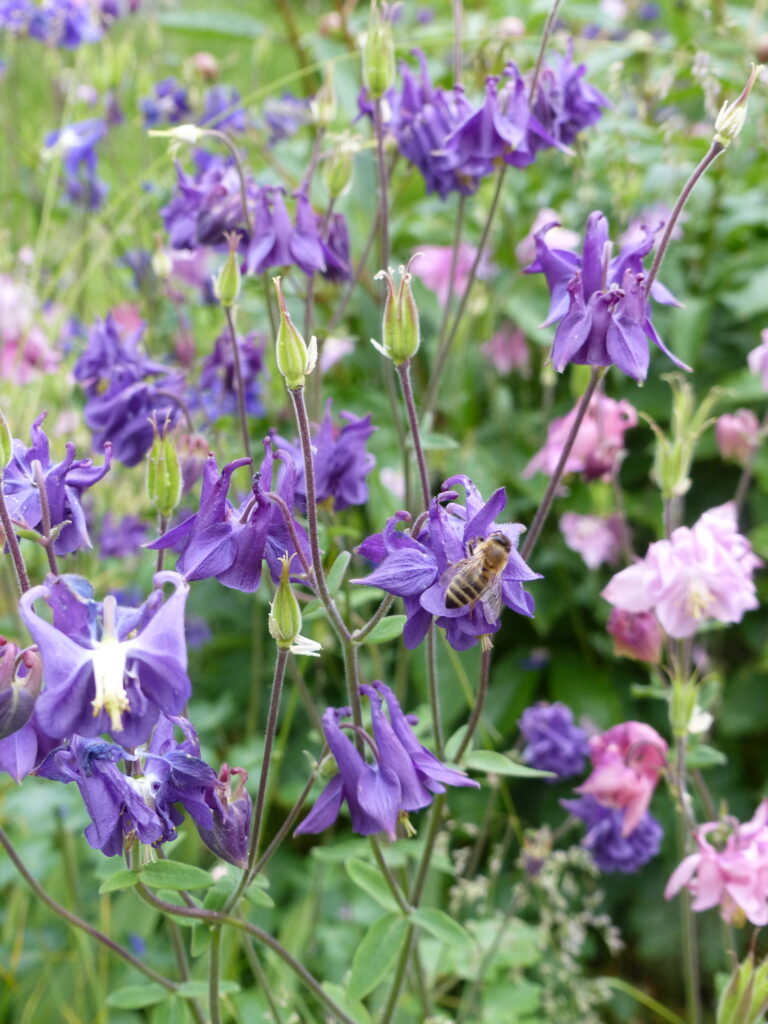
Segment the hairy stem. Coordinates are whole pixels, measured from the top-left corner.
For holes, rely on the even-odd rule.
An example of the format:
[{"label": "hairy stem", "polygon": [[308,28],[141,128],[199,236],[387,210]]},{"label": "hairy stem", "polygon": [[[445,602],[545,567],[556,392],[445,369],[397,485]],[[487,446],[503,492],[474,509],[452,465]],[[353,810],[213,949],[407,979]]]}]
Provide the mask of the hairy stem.
[{"label": "hairy stem", "polygon": [[211,933],[209,968],[209,1011],[211,1024],[221,1024],[220,1005],[219,1006],[220,995],[221,945],[222,931],[221,926],[212,928]]},{"label": "hairy stem", "polygon": [[246,405],[246,400],[240,355],[232,309],[228,305],[224,309],[231,341],[233,356],[233,363],[238,403],[239,417],[245,456],[252,457]]},{"label": "hairy stem", "polygon": [[31,588],[25,564],[7,507],[3,487],[3,471],[0,469],[0,519],[8,548],[14,567],[16,579],[19,591],[23,594]]},{"label": "hairy stem", "polygon": [[427,465],[421,441],[419,423],[415,403],[412,385],[410,368],[411,360],[407,359],[396,367],[400,383],[409,423],[411,436],[411,442],[417,462],[421,492],[422,509],[428,509],[431,495]]},{"label": "hairy stem", "polygon": [[490,674],[491,650],[483,650],[481,656],[481,668],[479,685],[475,703],[464,735],[455,757],[456,762],[460,762],[461,758],[470,745],[480,721],[485,701],[487,696]]}]

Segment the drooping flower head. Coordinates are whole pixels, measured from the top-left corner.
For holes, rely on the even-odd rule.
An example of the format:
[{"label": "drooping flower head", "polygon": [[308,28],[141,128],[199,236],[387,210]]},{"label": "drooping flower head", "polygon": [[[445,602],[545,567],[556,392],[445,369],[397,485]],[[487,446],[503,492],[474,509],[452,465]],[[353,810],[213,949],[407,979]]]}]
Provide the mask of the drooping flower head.
[{"label": "drooping flower head", "polygon": [[686,886],[693,897],[691,907],[697,913],[719,905],[721,917],[728,922],[743,925],[745,918],[758,927],[768,924],[768,801],[762,800],[750,822],[742,823],[730,818],[723,822],[709,822],[700,826],[693,835],[699,851],[685,857],[672,874],[664,891],[665,899],[671,899],[682,887]]},{"label": "drooping flower head", "polygon": [[53,550],[58,555],[69,554],[83,547],[92,547],[81,502],[83,492],[101,480],[109,470],[112,455],[110,446],[106,443],[103,466],[95,466],[91,459],[75,459],[76,450],[72,442],[66,442],[64,459],[56,464],[51,461],[49,442],[42,425],[47,413],[42,413],[33,423],[31,430],[31,446],[27,447],[22,441],[14,438],[11,462],[3,473],[2,487],[11,519],[35,530],[42,531],[42,509],[37,478],[38,472],[43,478],[52,527],[62,527],[53,544]]},{"label": "drooping flower head", "polygon": [[[561,146],[569,146],[579,133],[599,120],[603,109],[610,106],[608,99],[593,85],[584,79],[587,71],[585,64],[573,65],[571,43],[566,54],[554,56],[554,64],[545,64],[541,70],[532,111],[539,124],[543,127],[547,134]],[[532,140],[534,149],[544,147],[541,136],[534,135]]]},{"label": "drooping flower head", "polygon": [[[20,600],[20,614],[39,649],[43,664],[45,688],[37,700],[36,717],[41,728],[51,737],[65,737],[76,733],[87,738],[107,733],[128,747],[146,741],[161,712],[170,715],[180,714],[192,690],[186,670],[187,659],[184,632],[184,609],[189,586],[177,572],[160,572],[154,578],[157,588],[139,608],[120,606],[111,594],[98,603],[87,580],[77,576],[50,577],[46,584],[29,589]],[[37,601],[45,601],[53,611],[51,624],[34,609]],[[161,586],[170,582],[175,588],[171,596],[164,600]]]},{"label": "drooping flower head", "polygon": [[560,780],[583,772],[588,750],[588,737],[586,732],[574,723],[572,711],[565,705],[559,702],[551,703],[541,702],[526,709],[519,720],[518,725],[526,744],[522,756],[523,761],[536,769],[554,772]]},{"label": "drooping flower head", "polygon": [[372,686],[362,685],[359,692],[370,700],[373,733],[364,735],[366,750],[373,755],[372,761],[366,760],[344,729],[345,720],[351,717],[350,708],[328,708],[323,716],[323,732],[339,769],[318,798],[313,809],[296,830],[295,834],[313,834],[323,831],[335,822],[344,802],[349,807],[353,831],[364,836],[384,832],[394,840],[398,822],[406,822],[408,813],[431,804],[434,793],[444,793],[446,786],[478,787],[477,783],[462,773],[446,766],[420,743],[413,730],[416,718],[404,714],[392,690],[377,680]]},{"label": "drooping flower head", "polygon": [[[391,518],[382,532],[366,539],[357,550],[376,565],[371,576],[353,582],[375,586],[403,598],[407,621],[403,632],[406,647],[415,648],[423,640],[434,615],[437,625],[445,629],[448,642],[457,650],[464,650],[499,630],[500,621],[495,601],[487,600],[492,584],[499,589],[501,602],[520,614],[532,616],[534,603],[522,584],[541,577],[529,568],[517,552],[517,544],[524,527],[519,524],[499,524],[494,520],[506,505],[506,491],[500,487],[485,503],[474,484],[466,476],[458,475],[446,480],[444,487],[463,486],[466,494],[465,505],[456,504],[457,492],[448,489],[431,502],[428,519],[415,538],[396,529],[397,524],[410,516],[402,512]],[[494,534],[505,536],[509,546],[506,564],[498,574],[489,574],[488,590],[458,608],[446,605],[446,593],[452,582],[484,540]],[[485,581],[486,577],[477,577],[480,558],[472,562],[475,580]]]},{"label": "drooping flower head", "polygon": [[758,608],[758,602],[753,577],[754,570],[764,563],[753,553],[750,542],[738,532],[735,505],[728,503],[704,513],[692,528],[678,527],[667,539],[651,543],[645,558],[616,574],[601,595],[616,608],[633,613],[654,612],[666,633],[677,638],[692,636],[707,619],[728,623],[739,622],[746,611]]},{"label": "drooping flower head", "polygon": [[606,628],[614,641],[614,653],[649,663],[658,664],[660,660],[664,636],[659,621],[652,611],[635,613],[626,611],[619,608],[612,608]]},{"label": "drooping flower head", "polygon": [[[646,294],[643,258],[652,250],[657,229],[646,229],[645,238],[639,243],[622,248],[617,256],[612,258],[606,217],[598,210],[589,216],[581,257],[567,250],[551,249],[545,239],[547,226],[536,234],[537,257],[525,273],[544,273],[551,295],[550,309],[545,325],[558,324],[551,355],[554,368],[560,372],[570,363],[604,366],[615,365],[628,376],[641,381],[647,376],[649,361],[648,341],[654,342],[678,367],[689,369],[666,348],[652,325],[649,298]],[[665,305],[679,303],[660,282],[654,281],[649,295]]]},{"label": "drooping flower head", "polygon": [[93,118],[68,125],[47,135],[45,139],[45,155],[50,158],[57,154],[61,157],[66,193],[71,201],[96,210],[102,203],[108,188],[98,177],[98,155],[96,147],[106,134],[108,126],[105,120]]},{"label": "drooping flower head", "polygon": [[585,796],[578,799],[560,801],[562,806],[586,824],[587,832],[581,843],[590,853],[597,867],[604,872],[636,873],[659,852],[663,831],[658,821],[650,813],[645,813],[628,836],[623,830],[623,815],[620,811],[603,805],[591,796]]},{"label": "drooping flower head", "polygon": [[85,421],[93,432],[95,445],[111,442],[116,459],[131,467],[139,463],[152,445],[153,429],[150,419],[154,413],[158,423],[173,427],[179,413],[179,407],[172,395],[181,388],[181,376],[171,372],[167,366],[149,359],[141,350],[140,343],[145,325],[139,320],[136,325],[124,323],[112,312],[102,321],[97,319],[89,331],[87,346],[75,365],[74,374],[86,392]]},{"label": "drooping flower head", "polygon": [[[617,401],[599,393],[592,397],[565,464],[564,473],[581,473],[585,480],[608,479],[618,470],[624,453],[624,434],[638,423],[636,409],[626,400]],[[551,476],[557,467],[566,441],[577,415],[575,408],[565,416],[554,420],[548,426],[546,443],[527,464],[522,474],[525,479],[538,471]]]},{"label": "drooping flower head", "polygon": [[623,811],[621,833],[625,838],[632,833],[647,812],[653,792],[666,763],[667,743],[650,725],[628,720],[589,740],[589,753],[593,766],[592,774],[575,792],[593,797],[603,806]]},{"label": "drooping flower head", "polygon": [[[295,469],[288,453],[273,453],[270,439],[266,439],[264,459],[252,482],[252,492],[236,509],[227,498],[234,470],[250,464],[250,459],[242,458],[227,464],[220,474],[214,454],[209,454],[204,470],[199,511],[146,547],[155,550],[175,547],[181,552],[176,568],[188,581],[215,577],[226,587],[252,593],[259,587],[264,558],[275,583],[280,577],[281,555],[292,555],[295,549],[279,508],[266,496],[271,486],[273,465],[276,455],[284,459],[286,467],[276,490],[291,509],[295,498]],[[297,535],[308,553],[308,542],[303,528],[295,523]]]},{"label": "drooping flower head", "polygon": [[743,408],[731,413],[727,413],[718,417],[715,426],[715,435],[719,451],[723,459],[734,461],[743,466],[760,444],[760,423],[754,412],[749,409]]}]

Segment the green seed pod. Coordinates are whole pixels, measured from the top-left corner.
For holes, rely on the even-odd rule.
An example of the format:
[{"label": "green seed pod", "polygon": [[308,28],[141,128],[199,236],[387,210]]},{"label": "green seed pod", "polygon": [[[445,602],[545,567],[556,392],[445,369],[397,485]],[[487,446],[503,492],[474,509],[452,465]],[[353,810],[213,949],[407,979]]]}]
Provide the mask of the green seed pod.
[{"label": "green seed pod", "polygon": [[297,390],[304,385],[306,376],[313,370],[317,360],[317,342],[313,336],[308,347],[300,333],[293,323],[286,306],[280,283],[280,276],[272,279],[276,290],[280,311],[280,322],[277,336],[276,349],[277,366],[289,390]]},{"label": "green seed pod", "polygon": [[214,279],[214,292],[218,300],[223,307],[231,309],[236,303],[239,298],[241,287],[241,276],[239,256],[237,251],[239,238],[238,232],[228,232],[224,234],[229,246],[229,253],[225,262]]},{"label": "green seed pod", "polygon": [[274,600],[271,606],[268,621],[268,626],[270,634],[279,648],[290,649],[300,633],[302,622],[301,610],[290,583],[290,563],[291,559],[287,554],[282,556],[281,563],[281,574]]},{"label": "green seed pod", "polygon": [[180,501],[182,492],[182,478],[180,465],[174,442],[167,421],[161,432],[156,420],[153,419],[154,440],[148,456],[147,469],[147,491],[150,502],[160,516],[167,518],[173,513]]},{"label": "green seed pod", "polygon": [[362,55],[362,69],[364,83],[372,99],[380,99],[395,80],[395,48],[391,22],[386,16],[386,12],[380,9],[377,0],[372,0],[370,12],[369,24]]}]

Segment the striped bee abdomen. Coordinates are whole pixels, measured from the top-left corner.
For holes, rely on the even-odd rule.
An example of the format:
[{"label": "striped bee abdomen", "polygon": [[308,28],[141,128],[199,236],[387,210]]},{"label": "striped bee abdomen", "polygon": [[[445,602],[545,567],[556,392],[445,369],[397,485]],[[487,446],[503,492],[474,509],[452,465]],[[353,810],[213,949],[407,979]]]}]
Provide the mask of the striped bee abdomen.
[{"label": "striped bee abdomen", "polygon": [[483,593],[488,586],[489,575],[481,570],[472,574],[457,574],[446,589],[445,602],[446,607],[451,609],[463,607],[477,600]]}]

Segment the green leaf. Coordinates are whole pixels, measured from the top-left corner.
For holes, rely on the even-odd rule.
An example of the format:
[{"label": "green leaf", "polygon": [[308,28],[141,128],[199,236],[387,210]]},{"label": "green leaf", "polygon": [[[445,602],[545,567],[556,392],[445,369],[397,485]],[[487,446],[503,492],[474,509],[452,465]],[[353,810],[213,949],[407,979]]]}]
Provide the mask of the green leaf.
[{"label": "green leaf", "polygon": [[327,575],[326,581],[328,592],[332,595],[336,593],[340,587],[343,581],[345,573],[351,559],[351,552],[344,550],[337,557]]},{"label": "green leaf", "polygon": [[344,865],[351,880],[386,910],[397,910],[397,905],[387,885],[378,869],[370,863],[362,860],[350,859]]},{"label": "green leaf", "polygon": [[347,991],[352,999],[363,999],[381,983],[390,971],[396,960],[409,927],[407,918],[398,913],[383,915],[371,926],[354,954],[351,974],[347,983]]},{"label": "green leaf", "polygon": [[424,450],[449,450],[458,448],[459,444],[456,440],[448,435],[436,432],[423,432],[421,435],[421,445]]},{"label": "green leaf", "polygon": [[253,882],[245,891],[244,896],[252,905],[270,908],[275,906],[275,903],[271,896],[265,891],[262,885]]},{"label": "green leaf", "polygon": [[[180,984],[177,990],[178,995],[186,999],[206,999],[209,993],[209,986],[208,981],[192,979]],[[233,981],[229,980],[221,980],[219,984],[219,990],[222,995],[234,994],[240,991],[240,985]]]},{"label": "green leaf", "polygon": [[[164,902],[178,907],[181,909],[190,909],[176,890],[158,890],[156,895]],[[180,914],[176,915],[171,911],[162,911],[174,920],[181,926],[196,929],[198,925],[204,924],[203,920]]]},{"label": "green leaf", "polygon": [[195,866],[169,860],[160,860],[145,866],[141,872],[141,880],[150,887],[177,890],[208,888],[214,884],[214,880],[209,872]]},{"label": "green leaf", "polygon": [[686,755],[686,761],[691,768],[695,768],[702,769],[726,764],[728,759],[723,752],[713,747],[706,744],[698,744],[690,747]]},{"label": "green leaf", "polygon": [[406,615],[392,615],[381,620],[362,641],[363,643],[374,644],[383,643],[396,638],[401,635],[406,621]]},{"label": "green leaf", "polygon": [[130,1010],[138,1009],[156,1004],[170,998],[173,993],[169,990],[155,983],[147,982],[142,984],[126,986],[116,990],[109,994],[105,1002],[110,1008]]},{"label": "green leaf", "polygon": [[210,33],[238,38],[246,38],[257,39],[265,34],[266,30],[263,23],[244,14],[229,10],[223,19],[218,12],[213,10],[200,10],[196,11],[179,9],[162,12],[158,17],[158,22],[165,27],[186,31]]},{"label": "green leaf", "polygon": [[188,1003],[174,995],[160,1004],[156,1004],[151,1011],[150,1024],[190,1024],[191,1019],[189,1013]]},{"label": "green leaf", "polygon": [[345,1013],[359,1024],[371,1024],[371,1018],[367,1010],[363,1004],[357,1000],[353,999],[342,986],[327,982],[324,982],[322,986],[323,989]]},{"label": "green leaf", "polygon": [[121,869],[108,877],[101,885],[98,891],[100,895],[115,891],[123,890],[135,886],[139,880],[139,874],[129,869]]},{"label": "green leaf", "polygon": [[474,770],[499,775],[528,778],[556,778],[555,773],[536,769],[519,763],[498,752],[486,750],[474,750],[467,754],[463,761],[463,765]]},{"label": "green leaf", "polygon": [[434,908],[416,908],[409,915],[412,922],[435,938],[447,945],[467,951],[475,949],[475,941],[468,931],[445,912]]}]

